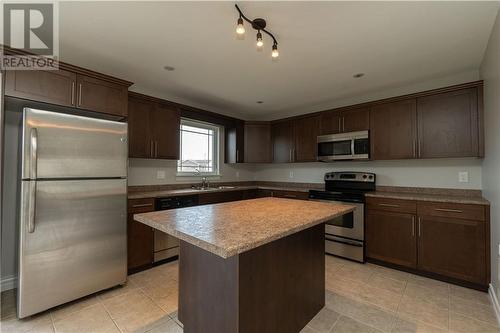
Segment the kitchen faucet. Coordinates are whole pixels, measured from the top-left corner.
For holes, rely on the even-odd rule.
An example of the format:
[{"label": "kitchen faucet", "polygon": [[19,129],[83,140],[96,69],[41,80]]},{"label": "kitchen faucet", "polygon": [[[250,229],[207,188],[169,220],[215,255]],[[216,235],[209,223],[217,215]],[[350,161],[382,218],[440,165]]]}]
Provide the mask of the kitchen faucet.
[{"label": "kitchen faucet", "polygon": [[209,182],[206,176],[202,176],[201,173],[201,171],[197,168],[195,168],[195,170],[197,173],[197,175],[201,177],[201,189],[205,189],[209,188]]}]

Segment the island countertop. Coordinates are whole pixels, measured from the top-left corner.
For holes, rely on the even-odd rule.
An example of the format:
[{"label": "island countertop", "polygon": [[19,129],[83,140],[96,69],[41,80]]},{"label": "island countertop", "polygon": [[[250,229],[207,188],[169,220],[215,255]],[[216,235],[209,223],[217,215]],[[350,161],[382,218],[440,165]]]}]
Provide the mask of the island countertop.
[{"label": "island countertop", "polygon": [[161,211],[133,215],[134,219],[153,228],[164,232],[219,256],[225,258],[245,252],[289,235],[293,234],[355,210],[353,206],[302,200],[275,198],[260,198],[255,199]]}]

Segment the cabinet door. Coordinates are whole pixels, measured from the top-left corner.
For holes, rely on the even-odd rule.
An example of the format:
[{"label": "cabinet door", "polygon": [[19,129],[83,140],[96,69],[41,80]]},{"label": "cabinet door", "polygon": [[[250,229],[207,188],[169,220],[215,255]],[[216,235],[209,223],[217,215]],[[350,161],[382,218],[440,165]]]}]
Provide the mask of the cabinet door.
[{"label": "cabinet door", "polygon": [[418,155],[422,158],[453,157],[461,157],[478,156],[479,142],[478,107],[478,96],[476,87],[427,97],[419,98],[417,102],[418,122]]},{"label": "cabinet door", "polygon": [[269,163],[272,161],[271,154],[271,134],[270,123],[266,122],[245,122],[244,137],[244,162],[251,163]]},{"label": "cabinet door", "polygon": [[370,118],[370,133],[371,155],[372,159],[377,160],[405,159],[416,158],[416,99],[411,99],[375,106],[371,109]]},{"label": "cabinet door", "polygon": [[244,191],[235,190],[237,191],[217,192],[203,193],[199,195],[199,204],[202,205],[209,204],[213,204],[227,202],[242,200],[244,196]]},{"label": "cabinet door", "polygon": [[273,163],[282,163],[293,162],[293,129],[291,121],[284,121],[282,122],[278,122],[271,125],[272,140],[273,152]]},{"label": "cabinet door", "polygon": [[323,112],[320,116],[320,135],[336,134],[341,132],[341,119],[340,112],[336,111],[325,111],[327,112]]},{"label": "cabinet door", "polygon": [[416,228],[415,215],[404,213],[391,212],[372,210],[368,210],[366,218],[366,253],[367,257],[411,268],[416,268],[417,259],[416,254]]},{"label": "cabinet door", "polygon": [[145,199],[132,199],[128,200],[127,238],[128,271],[130,273],[150,267],[153,263],[154,243],[154,232],[152,228],[142,223],[138,222],[133,219],[133,214],[149,212],[154,210],[154,199],[150,198]]},{"label": "cabinet door", "polygon": [[128,129],[129,151],[129,157],[136,158],[150,158],[154,157],[154,144],[151,134],[150,125],[151,127],[150,121],[151,113],[153,112],[155,104],[149,101],[140,100],[129,98],[128,113]]},{"label": "cabinet door", "polygon": [[295,143],[292,157],[294,162],[306,162],[317,161],[317,138],[319,131],[319,116],[314,116],[312,117],[302,118],[294,121],[293,126],[294,139]]},{"label": "cabinet door", "polygon": [[239,121],[233,126],[225,128],[225,163],[230,163],[232,164],[237,163],[241,163],[245,162],[244,149],[245,145],[244,140],[245,136],[244,132],[245,130],[244,121]]},{"label": "cabinet door", "polygon": [[5,95],[43,102],[66,106],[75,106],[76,100],[76,73],[63,70],[37,71],[28,70],[12,71],[6,71]]},{"label": "cabinet door", "polygon": [[418,231],[418,268],[421,270],[471,282],[485,285],[487,280],[486,273],[486,223],[478,221],[466,220],[451,218],[423,216],[419,216]]},{"label": "cabinet door", "polygon": [[127,87],[110,82],[101,80],[83,75],[77,75],[77,83],[78,87],[77,100],[77,107],[93,111],[120,116],[127,116],[128,95],[128,91]]},{"label": "cabinet door", "polygon": [[153,134],[154,146],[154,157],[160,159],[179,159],[180,153],[180,112],[177,108],[169,106],[170,105],[157,104],[152,112],[151,123],[151,130]]},{"label": "cabinet door", "polygon": [[341,127],[342,125],[341,132],[350,132],[368,130],[369,128],[369,108],[360,108],[358,109],[354,109],[341,112]]}]

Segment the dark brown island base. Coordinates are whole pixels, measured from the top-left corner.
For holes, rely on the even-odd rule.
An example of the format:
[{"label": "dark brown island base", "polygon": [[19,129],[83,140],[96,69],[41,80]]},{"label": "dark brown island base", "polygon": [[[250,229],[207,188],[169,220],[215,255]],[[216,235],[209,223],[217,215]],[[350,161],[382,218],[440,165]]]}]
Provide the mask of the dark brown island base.
[{"label": "dark brown island base", "polygon": [[180,239],[179,274],[179,320],[184,324],[184,333],[211,332],[218,333],[251,332],[288,333],[299,332],[319,311],[325,303],[324,222],[352,211],[354,206],[276,198],[256,199],[154,212],[134,215],[134,219]]}]

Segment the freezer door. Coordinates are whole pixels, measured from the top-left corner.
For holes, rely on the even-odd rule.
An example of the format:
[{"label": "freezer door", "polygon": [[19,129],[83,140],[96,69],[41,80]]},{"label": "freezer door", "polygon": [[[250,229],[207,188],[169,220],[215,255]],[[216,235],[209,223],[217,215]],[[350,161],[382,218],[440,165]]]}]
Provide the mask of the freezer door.
[{"label": "freezer door", "polygon": [[24,122],[22,144],[23,149],[22,168],[22,178],[26,179],[35,177],[39,179],[58,178],[95,178],[126,177],[128,148],[127,143],[127,124],[118,122],[25,108],[23,115]]},{"label": "freezer door", "polygon": [[[125,282],[127,269],[126,224],[126,179],[121,179],[100,180],[22,181],[22,196],[20,228],[20,243],[18,303],[18,316],[22,318],[58,305]],[[34,218],[31,223],[30,216]]]}]

